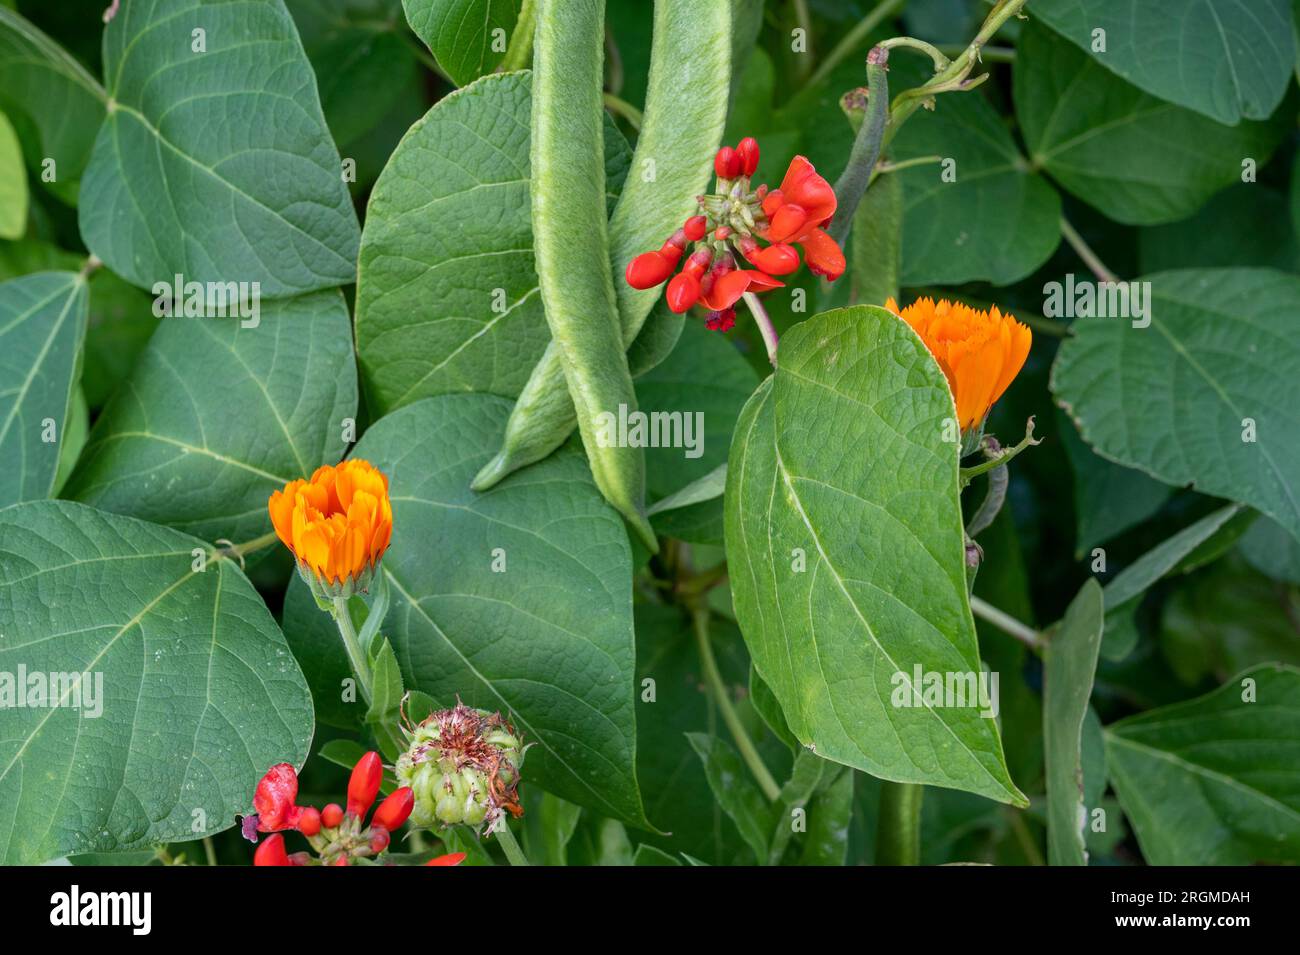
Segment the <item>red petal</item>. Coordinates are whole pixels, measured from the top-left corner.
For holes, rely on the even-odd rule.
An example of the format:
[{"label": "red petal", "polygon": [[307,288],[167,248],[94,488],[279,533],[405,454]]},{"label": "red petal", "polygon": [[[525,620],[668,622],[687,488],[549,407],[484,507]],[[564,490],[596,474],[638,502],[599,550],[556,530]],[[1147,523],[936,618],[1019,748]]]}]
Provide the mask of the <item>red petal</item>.
[{"label": "red petal", "polygon": [[423,865],[427,866],[455,866],[460,864],[466,857],[466,853],[458,852],[437,857],[430,860]]},{"label": "red petal", "polygon": [[263,841],[257,848],[254,855],[253,866],[287,866],[291,865],[284,846],[283,835],[275,833]]},{"label": "red petal", "polygon": [[686,271],[675,276],[669,283],[665,298],[670,310],[679,314],[688,310],[698,299],[700,295],[700,283],[696,276]]},{"label": "red petal", "polygon": [[298,791],[298,781],[293,766],[287,762],[271,767],[256,786],[253,804],[258,816],[258,830],[265,832],[274,832],[292,827],[299,817],[294,804]]},{"label": "red petal", "polygon": [[747,289],[751,281],[751,272],[744,270],[733,270],[717,278],[713,283],[708,293],[702,296],[703,304],[712,311],[722,311],[731,307]]},{"label": "red petal", "polygon": [[805,263],[814,274],[826,276],[832,282],[842,275],[846,267],[846,262],[843,252],[835,241],[822,229],[813,229],[807,238],[801,243],[804,253]]},{"label": "red petal", "polygon": [[784,202],[771,217],[767,233],[769,240],[773,242],[783,242],[798,234],[809,223],[809,216],[804,207],[792,202]]}]

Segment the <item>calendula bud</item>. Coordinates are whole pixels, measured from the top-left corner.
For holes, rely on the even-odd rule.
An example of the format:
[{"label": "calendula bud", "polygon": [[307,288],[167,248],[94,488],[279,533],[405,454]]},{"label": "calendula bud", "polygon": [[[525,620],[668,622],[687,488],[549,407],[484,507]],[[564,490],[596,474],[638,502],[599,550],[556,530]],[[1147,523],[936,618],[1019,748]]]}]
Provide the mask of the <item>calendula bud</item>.
[{"label": "calendula bud", "polygon": [[355,765],[348,785],[347,814],[359,818],[364,817],[376,798],[382,778],[382,763],[378,753],[373,751],[365,754]]},{"label": "calendula bud", "polygon": [[294,553],[299,573],[319,602],[366,591],[392,536],[392,514],[387,477],[365,460],[353,458],[334,466],[319,467],[308,480],[297,479],[271,494],[267,506],[278,538]]},{"label": "calendula bud", "polygon": [[414,798],[410,819],[416,826],[429,827],[462,824],[492,832],[501,827],[505,810],[520,816],[517,788],[525,750],[512,725],[500,715],[477,710],[458,703],[456,707],[434,713],[418,725],[406,730],[411,746],[396,762],[397,779],[412,790]]}]

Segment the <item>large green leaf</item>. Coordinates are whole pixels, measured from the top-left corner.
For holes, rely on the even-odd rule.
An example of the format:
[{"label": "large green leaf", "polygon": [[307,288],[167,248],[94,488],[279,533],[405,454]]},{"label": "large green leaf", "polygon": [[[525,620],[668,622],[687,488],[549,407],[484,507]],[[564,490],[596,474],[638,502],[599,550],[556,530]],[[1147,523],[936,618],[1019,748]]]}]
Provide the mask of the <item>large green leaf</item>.
[{"label": "large green leaf", "polygon": [[205,539],[246,540],[270,530],[267,500],[271,492],[294,478],[309,476],[319,465],[337,462],[346,448],[345,421],[355,415],[357,395],[347,310],[340,292],[329,291],[262,304],[259,324],[247,327],[240,318],[164,318],[127,381],[102,412],[63,495],[109,510],[172,526]]},{"label": "large green leaf", "polygon": [[444,71],[460,87],[494,70],[500,62],[513,34],[521,7],[521,0],[402,0],[410,26],[429,48]]},{"label": "large green leaf", "polygon": [[27,180],[19,141],[12,125],[3,112],[0,112],[0,239],[17,239],[25,233],[27,224],[28,200]]},{"label": "large green leaf", "polygon": [[1080,560],[1095,546],[1105,542],[1154,515],[1172,495],[1173,489],[1138,470],[1121,466],[1098,455],[1083,441],[1073,423],[1059,410],[1056,415],[1059,426],[1057,430],[1069,460],[1074,480],[1074,502],[1076,526],[1075,557]]},{"label": "large green leaf", "polygon": [[779,368],[746,405],[733,441],[725,500],[727,548],[736,613],[757,668],[780,702],[794,736],[821,755],[888,779],[959,788],[1023,806],[1025,799],[1008,776],[994,719],[983,717],[977,701],[948,706],[913,697],[914,671],[974,680],[981,670],[966,584],[962,519],[958,494],[958,446],[944,439],[945,421],[956,418],[951,392],[927,348],[902,321],[882,308],[860,306],[821,314],[793,328],[781,342]]},{"label": "large green leaf", "polygon": [[[487,77],[439,101],[402,139],[370,196],[358,268],[357,343],[363,378],[376,411],[388,411],[424,397],[456,391],[477,391],[515,397],[550,340],[534,270],[529,192],[530,73],[524,72]],[[608,120],[605,127],[607,189],[616,195],[627,172],[631,149]]]},{"label": "large green leaf", "polygon": [[599,498],[583,456],[570,448],[481,495],[469,491],[469,479],[494,452],[511,403],[485,394],[428,398],[383,418],[368,430],[355,452],[389,474],[394,511],[393,543],[382,564],[389,576],[392,605],[383,629],[395,649],[409,688],[425,691],[445,707],[459,695],[467,704],[509,713],[530,744],[524,777],[568,800],[640,826],[646,826],[635,773],[634,652],[631,598],[631,553],[621,519]]},{"label": "large green leaf", "polygon": [[136,849],[162,841],[195,839],[231,826],[236,812],[248,812],[257,779],[275,762],[303,763],[313,731],[312,702],[301,674],[263,601],[233,563],[195,558],[200,541],[172,530],[69,502],[35,502],[0,510],[0,616],[6,632],[0,640],[0,674],[65,674],[52,696],[59,706],[0,707],[0,861],[10,864],[34,863],[69,853]]},{"label": "large green leaf", "polygon": [[[933,113],[919,112],[901,129],[893,145],[893,158],[900,160],[930,156],[942,156],[944,163],[929,162],[897,172],[904,182],[901,283],[906,286],[986,281],[1001,285],[1024,278],[1048,260],[1059,243],[1060,200],[1054,189],[1034,171],[1017,147],[1002,117],[980,93],[940,95]],[[914,82],[924,79],[910,64],[894,71],[891,87],[908,71]]]},{"label": "large green leaf", "polygon": [[[25,19],[10,10],[0,8],[0,105],[18,129],[27,163],[39,179],[62,201],[75,204],[97,130],[105,114],[106,94],[98,82],[70,54]],[[45,181],[43,163],[53,159],[53,180]]]},{"label": "large green leaf", "polygon": [[1297,60],[1287,0],[1033,0],[1031,13],[1085,51],[1094,51],[1098,30],[1104,30],[1105,49],[1095,51],[1092,60],[1146,91],[1227,124],[1236,124],[1242,117],[1260,119],[1269,116],[1281,100]]},{"label": "large green leaf", "polygon": [[0,506],[50,496],[54,482],[75,382],[75,373],[86,324],[87,285],[83,277],[75,273],[41,272],[0,283],[0,400],[0,457],[6,464],[0,471]]},{"label": "large green leaf", "polygon": [[341,146],[349,144],[381,122],[413,82],[417,82],[418,66],[410,44],[400,0],[286,0],[317,78],[323,112],[335,141]]},{"label": "large green leaf", "polygon": [[1105,733],[1110,778],[1147,861],[1154,865],[1242,865],[1257,862],[1293,862],[1300,857],[1300,669],[1273,664],[1246,671],[1209,694],[1193,700],[1153,710],[1111,725]]},{"label": "large green leaf", "polygon": [[1150,276],[1149,327],[1134,327],[1129,319],[1093,318],[1076,321],[1058,353],[1052,372],[1052,389],[1059,403],[1075,420],[1083,437],[1103,456],[1174,485],[1193,484],[1198,490],[1249,504],[1277,521],[1300,538],[1300,445],[1293,439],[1300,428],[1300,412],[1291,383],[1300,355],[1293,321],[1300,310],[1300,278],[1269,270],[1225,269],[1165,272]]},{"label": "large green leaf", "polygon": [[[354,279],[359,227],[343,178],[339,156],[326,128],[313,74],[292,21],[281,0],[262,3],[234,3],[209,0],[132,0],[108,23],[104,38],[105,71],[112,107],[98,135],[84,181],[79,211],[82,235],[88,247],[117,274],[147,289],[180,273],[187,281],[260,283],[261,295],[275,297],[350,283]],[[205,52],[194,50],[201,37]]]},{"label": "large green leaf", "polygon": [[1218,190],[1241,180],[1243,159],[1253,159],[1262,167],[1288,127],[1285,116],[1272,123],[1245,122],[1233,128],[1149,95],[1108,71],[1095,60],[1045,29],[1028,27],[1021,34],[1014,73],[1015,111],[1035,167],[1046,169],[1066,189],[1120,223],[1146,225],[1172,221],[1191,215]]},{"label": "large green leaf", "polygon": [[[1288,271],[1300,271],[1300,249],[1287,198],[1277,191],[1257,182],[1239,182],[1216,194],[1191,217],[1178,222],[1140,229],[1138,239],[1140,271],[1146,273],[1178,268],[1206,267],[1265,266]],[[1300,184],[1300,177],[1293,177],[1293,184]]]},{"label": "large green leaf", "polygon": [[1060,626],[1053,634],[1046,655],[1044,683],[1043,733],[1045,742],[1049,862],[1054,865],[1085,865],[1087,858],[1084,842],[1085,802],[1082,754],[1082,733],[1097,664],[1103,624],[1103,602],[1101,586],[1090,578],[1072,601]]}]

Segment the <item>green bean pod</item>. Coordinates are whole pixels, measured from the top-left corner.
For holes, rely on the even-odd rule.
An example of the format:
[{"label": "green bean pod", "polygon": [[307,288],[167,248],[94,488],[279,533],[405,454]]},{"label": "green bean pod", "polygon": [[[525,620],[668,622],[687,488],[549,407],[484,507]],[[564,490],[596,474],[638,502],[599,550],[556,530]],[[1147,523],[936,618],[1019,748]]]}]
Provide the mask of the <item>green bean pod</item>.
[{"label": "green bean pod", "polygon": [[535,259],[544,309],[595,482],[608,502],[618,510],[652,551],[657,551],[657,540],[644,513],[645,461],[643,448],[624,445],[609,424],[636,411],[636,397],[628,367],[610,271],[605,203],[602,84],[603,80],[604,0],[538,0],[535,42],[531,131],[531,193]]},{"label": "green bean pod", "polygon": [[[635,290],[621,280],[625,268],[634,255],[660,246],[694,210],[695,197],[705,189],[711,174],[713,157],[722,135],[728,107],[732,52],[732,5],[724,2],[699,3],[695,0],[657,0],[643,127],[640,132],[627,181],[609,223],[610,269],[615,277],[622,346],[627,347],[638,337],[661,289]],[[501,451],[478,473],[471,487],[484,491],[514,471],[544,458],[566,441],[577,420],[567,391],[559,353],[554,341],[535,367],[510,417]],[[536,111],[537,80],[534,76],[534,107]]]}]

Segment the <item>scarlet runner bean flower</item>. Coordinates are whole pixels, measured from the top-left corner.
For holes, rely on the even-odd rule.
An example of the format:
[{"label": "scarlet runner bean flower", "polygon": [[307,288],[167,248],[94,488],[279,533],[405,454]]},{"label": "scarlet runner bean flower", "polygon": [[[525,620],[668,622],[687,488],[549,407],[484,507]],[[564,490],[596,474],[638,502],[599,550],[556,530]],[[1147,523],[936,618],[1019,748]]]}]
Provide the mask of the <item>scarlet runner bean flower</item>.
[{"label": "scarlet runner bean flower", "polygon": [[977,310],[961,303],[921,298],[902,310],[891,297],[884,307],[898,315],[916,331],[933,355],[947,379],[955,400],[959,425],[964,433],[978,433],[992,406],[1002,395],[1023,366],[1031,346],[1032,334],[1029,328],[995,306],[986,311]]},{"label": "scarlet runner bean flower", "polygon": [[[324,865],[346,865],[380,856],[390,847],[392,834],[406,822],[414,809],[415,797],[411,788],[403,786],[384,799],[367,826],[364,819],[378,795],[383,769],[378,753],[368,752],[355,764],[348,788],[347,812],[334,803],[321,810],[297,806],[298,780],[293,767],[287,763],[277,764],[267,772],[257,786],[254,797],[255,815],[244,818],[243,829],[246,837],[255,840],[257,832],[271,832],[254,853],[254,866]],[[281,831],[296,828],[316,852],[287,853]],[[427,865],[455,865],[464,859],[464,854],[450,854],[430,861]]]},{"label": "scarlet runner bean flower", "polygon": [[318,599],[346,598],[357,592],[366,590],[390,541],[393,519],[386,476],[363,459],[349,459],[336,466],[319,467],[308,480],[296,479],[271,495],[267,504],[276,534],[295,556],[299,572]]},{"label": "scarlet runner bean flower", "polygon": [[[711,195],[698,197],[699,213],[691,216],[659,249],[636,256],[627,266],[625,279],[633,288],[649,289],[671,278],[665,296],[669,309],[680,314],[698,303],[708,308],[707,328],[725,331],[734,325],[734,305],[747,291],[760,292],[784,286],[775,276],[793,274],[800,266],[799,248],[803,250],[803,261],[811,271],[833,281],[843,273],[846,261],[840,248],[821,227],[829,221],[836,209],[834,190],[805,157],[795,156],[779,189],[769,191],[765,184],[751,190],[750,180],[758,166],[760,154],[756,140],[747,136],[734,148],[725,145],[715,154],[716,191]],[[681,272],[672,274],[689,247],[691,251]],[[738,268],[736,254],[754,268]]]}]

